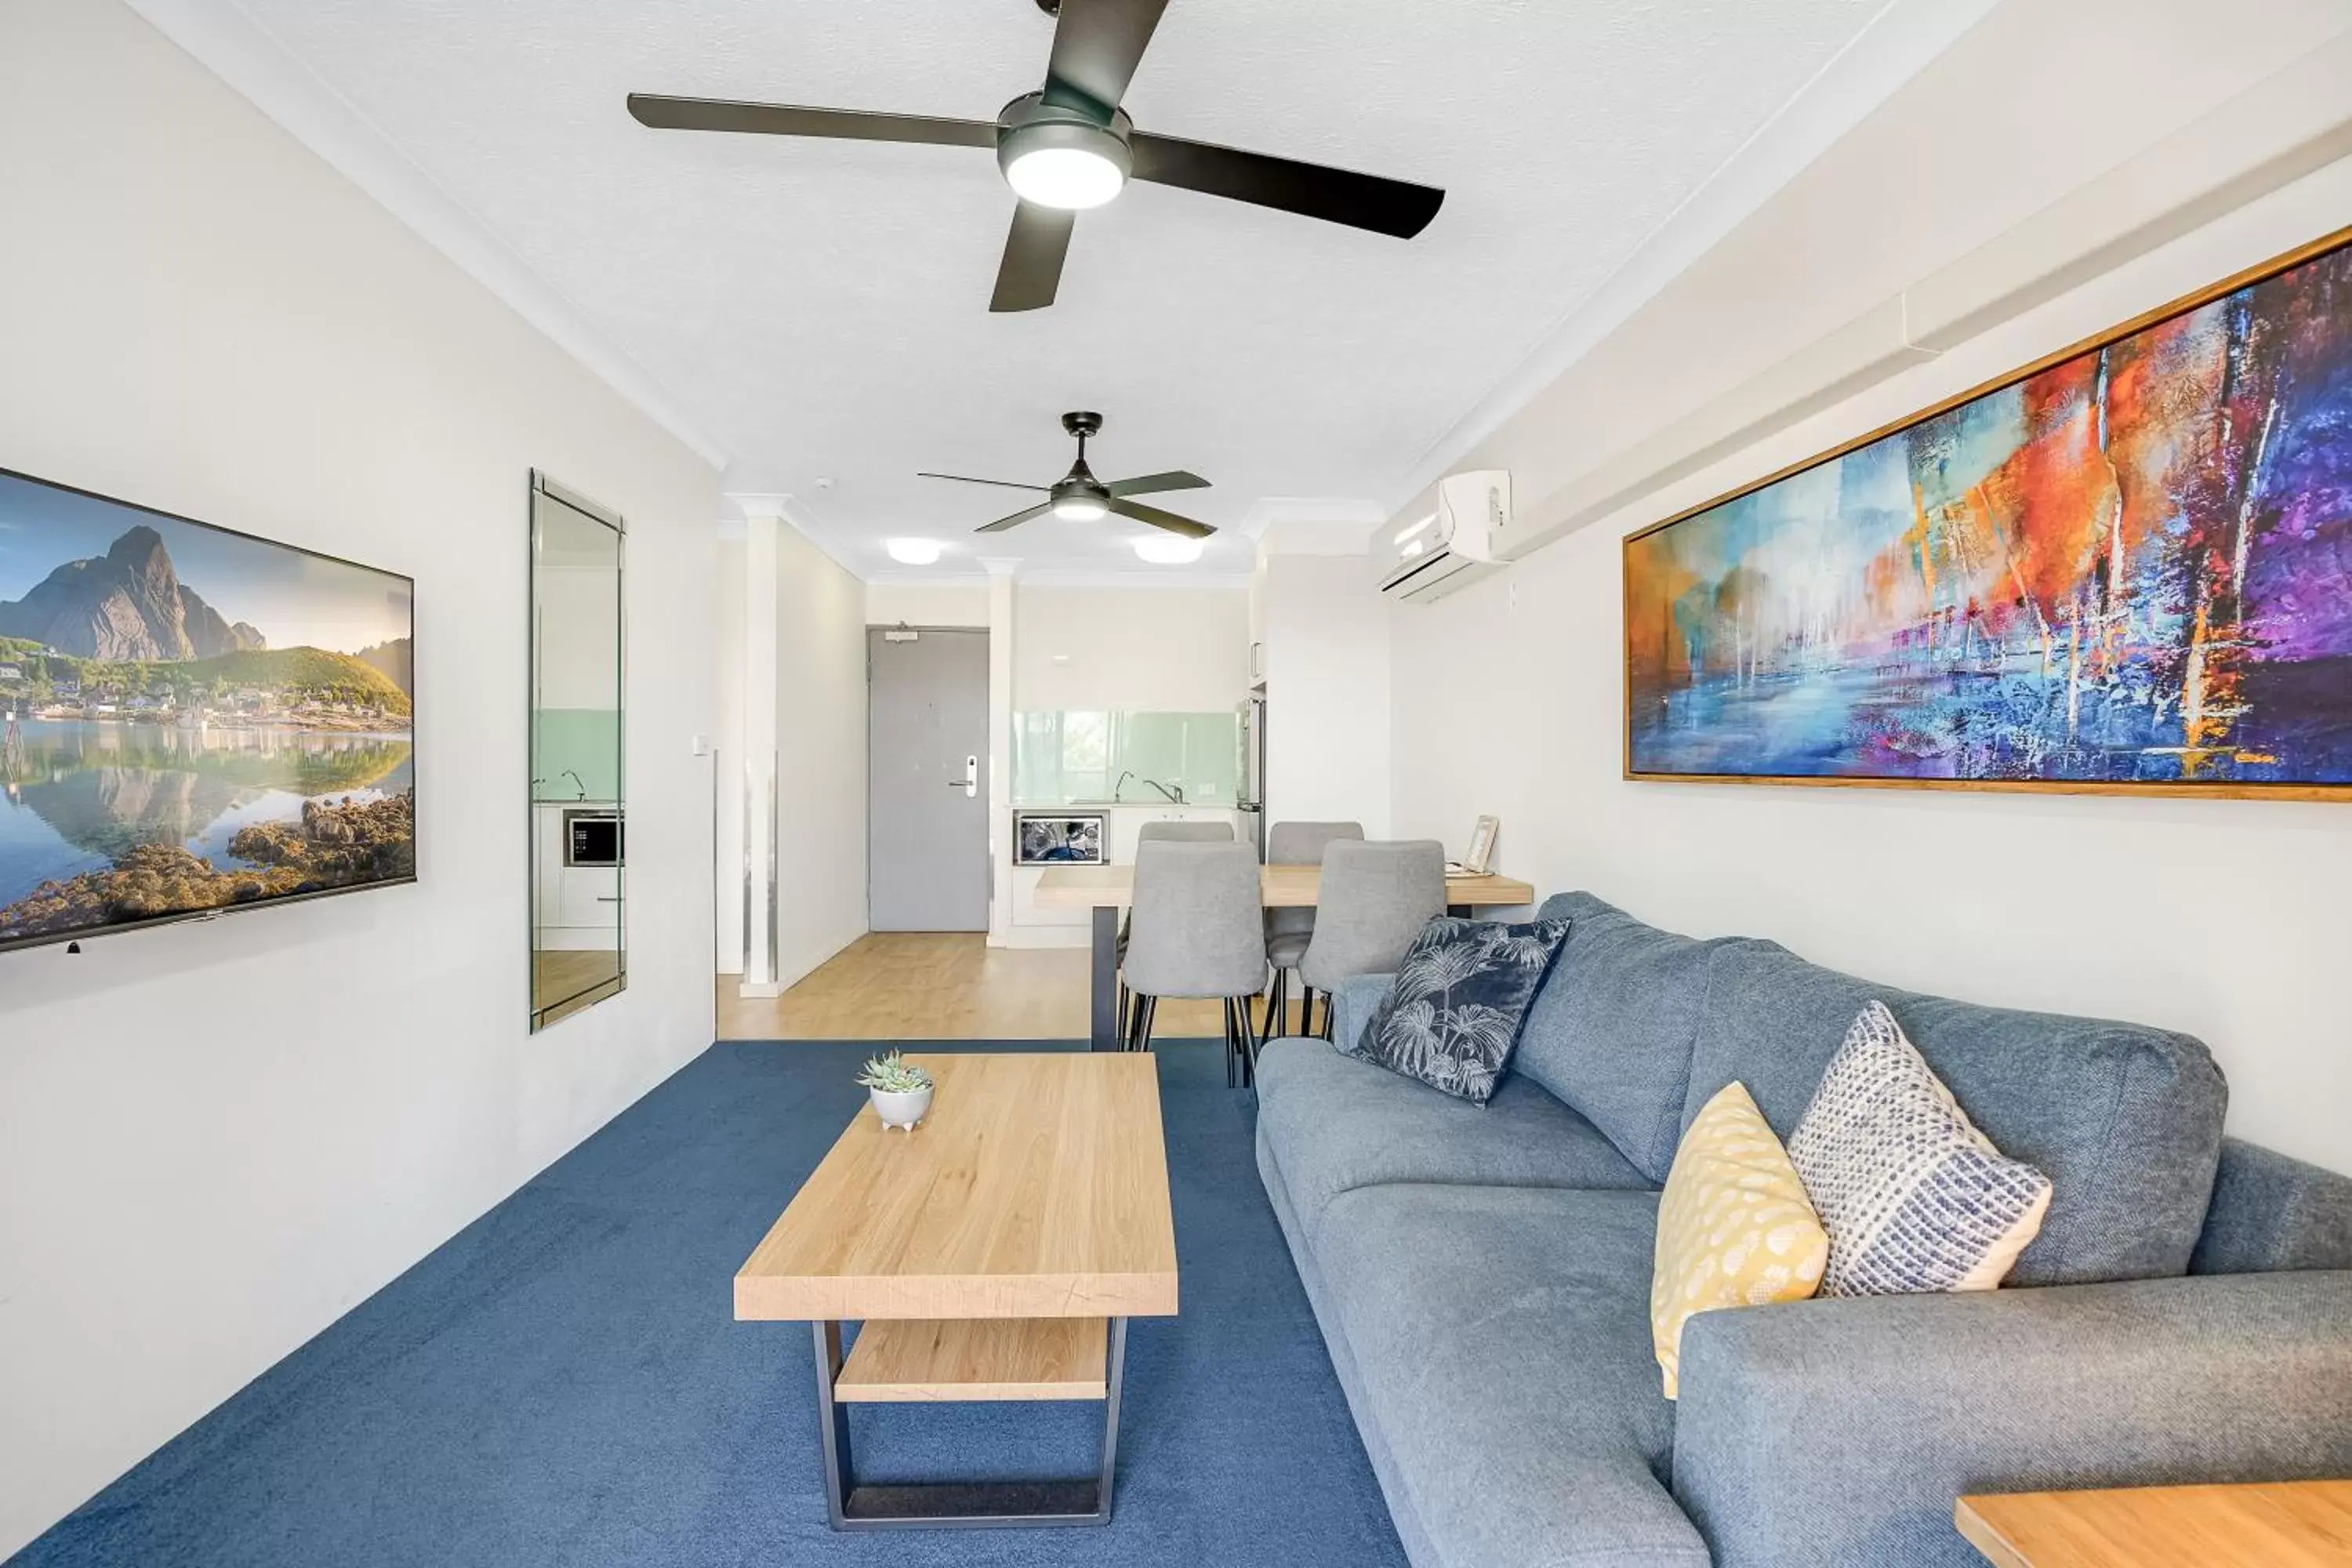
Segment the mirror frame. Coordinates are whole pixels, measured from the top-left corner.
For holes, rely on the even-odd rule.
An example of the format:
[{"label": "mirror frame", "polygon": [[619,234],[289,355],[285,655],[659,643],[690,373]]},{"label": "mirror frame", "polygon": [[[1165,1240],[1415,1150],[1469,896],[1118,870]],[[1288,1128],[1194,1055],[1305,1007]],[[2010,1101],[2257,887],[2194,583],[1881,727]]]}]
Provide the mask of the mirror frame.
[{"label": "mirror frame", "polygon": [[[623,993],[627,988],[627,787],[626,766],[627,709],[626,523],[622,514],[591,500],[534,468],[530,473],[527,515],[529,650],[526,692],[526,775],[527,945],[530,1032],[535,1034]],[[614,806],[623,822],[621,864],[616,868],[615,974],[584,990],[542,1007],[538,992],[540,910],[539,814],[542,803],[536,793],[541,663],[541,594],[538,506],[542,497],[611,529],[614,534],[615,618],[615,709]]]}]

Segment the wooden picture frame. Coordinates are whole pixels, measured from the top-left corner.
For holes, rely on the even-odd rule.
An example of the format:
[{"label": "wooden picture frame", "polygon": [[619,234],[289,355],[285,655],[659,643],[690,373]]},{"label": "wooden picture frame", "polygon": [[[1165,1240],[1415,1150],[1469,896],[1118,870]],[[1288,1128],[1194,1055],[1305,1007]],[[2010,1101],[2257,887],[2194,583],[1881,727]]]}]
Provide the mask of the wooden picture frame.
[{"label": "wooden picture frame", "polygon": [[1487,875],[1490,869],[1492,854],[1499,828],[1499,817],[1489,815],[1483,815],[1478,817],[1462,863],[1464,869],[1470,874]]},{"label": "wooden picture frame", "polygon": [[[2263,621],[2247,553],[2275,577],[2302,568],[2273,564],[2304,546],[2319,572],[2352,521],[2324,510],[2332,479],[2352,488],[2352,457],[2326,438],[2352,382],[2352,228],[2348,226],[1627,535],[1622,543],[1623,775],[1627,780],[2280,800],[2352,801],[2352,595],[2338,576],[2284,603],[2326,605],[2292,624]],[[1784,765],[1810,742],[1766,710],[1778,696],[1826,675],[1832,691],[1819,772]],[[1793,596],[1829,601],[1851,617],[1852,592],[1882,596],[1860,631],[1817,632],[1800,660],[1784,635]],[[2189,471],[2179,443],[2203,442],[2192,479],[2236,485],[2237,515],[2217,519],[2146,481]],[[2284,763],[2244,690],[2250,679],[2304,701],[2263,710],[2315,760],[2311,776],[2263,776]],[[1878,500],[1897,458],[1906,465],[1916,535],[1895,539],[1890,508],[1850,505],[1848,485]],[[2096,658],[2098,734],[2084,735],[2082,698]],[[2006,451],[1967,492],[1929,491],[1968,477],[1966,464]],[[2287,645],[2322,649],[2294,661],[2256,660],[2285,629]],[[2105,551],[2086,573],[2077,543],[2096,517]],[[2098,471],[2066,444],[2095,422]],[[2133,646],[2150,628],[2195,639],[2181,647]],[[2235,556],[2208,548],[2222,523],[2234,523]],[[1765,761],[1737,767],[1744,727]],[[2281,489],[2282,449],[2305,488]],[[1818,695],[1790,708],[1800,723],[1817,717]],[[2182,731],[2178,745],[2158,745],[2169,713]],[[2066,680],[2062,721],[2049,688],[2061,672]],[[2197,410],[2191,395],[2211,384],[2213,407]],[[1819,539],[1810,561],[1789,539]],[[2129,597],[2163,573],[2141,606]],[[2177,694],[2158,683],[2187,670]],[[2178,762],[2181,777],[2145,776]],[[1880,764],[1914,757],[1909,773]],[[1776,581],[1757,559],[1789,569]],[[1993,589],[1958,603],[1970,584]]]}]

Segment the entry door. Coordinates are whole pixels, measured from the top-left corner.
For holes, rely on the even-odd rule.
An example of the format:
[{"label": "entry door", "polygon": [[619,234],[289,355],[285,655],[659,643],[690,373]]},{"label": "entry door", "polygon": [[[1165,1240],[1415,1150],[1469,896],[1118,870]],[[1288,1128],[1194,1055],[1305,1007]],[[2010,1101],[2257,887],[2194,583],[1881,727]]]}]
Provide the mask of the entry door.
[{"label": "entry door", "polygon": [[887,632],[879,627],[868,630],[869,709],[869,927],[879,931],[984,931],[988,926],[990,879],[987,820],[989,641],[985,630]]}]

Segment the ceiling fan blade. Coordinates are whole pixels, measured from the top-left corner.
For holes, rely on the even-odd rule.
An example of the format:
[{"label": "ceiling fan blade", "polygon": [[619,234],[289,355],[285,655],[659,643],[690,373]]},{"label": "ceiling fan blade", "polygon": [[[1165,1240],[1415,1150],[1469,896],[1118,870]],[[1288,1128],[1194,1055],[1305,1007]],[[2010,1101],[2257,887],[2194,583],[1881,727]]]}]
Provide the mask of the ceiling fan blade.
[{"label": "ceiling fan blade", "polygon": [[1041,492],[1050,492],[1051,487],[941,473],[920,471],[916,477],[1017,489]]},{"label": "ceiling fan blade", "polygon": [[1432,187],[1201,142],[1137,132],[1130,137],[1134,178],[1234,199],[1402,238],[1417,236],[1437,214],[1446,193]]},{"label": "ceiling fan blade", "polygon": [[[1045,101],[1054,106],[1096,110],[1106,117],[1119,105],[1169,0],[1061,0],[1045,93]],[[1069,95],[1074,92],[1087,101],[1073,103]]]},{"label": "ceiling fan blade", "polygon": [[1115,496],[1108,503],[1108,510],[1118,515],[1190,538],[1205,539],[1217,531],[1213,527],[1149,505]]},{"label": "ceiling fan blade", "polygon": [[1014,513],[981,527],[974,531],[983,533],[1002,531],[1050,512],[1053,508],[1050,501]]},{"label": "ceiling fan blade", "polygon": [[655,129],[737,132],[993,148],[997,135],[992,122],[743,101],[633,93],[626,98],[629,112],[641,123]]},{"label": "ceiling fan blade", "polygon": [[1054,303],[1075,222],[1076,213],[1023,202],[1018,206],[1012,224],[990,308],[992,312],[1017,312],[1045,308]]},{"label": "ceiling fan blade", "polygon": [[1175,470],[1114,481],[1107,487],[1113,498],[1195,489],[1211,488],[1211,482],[1188,471]]}]

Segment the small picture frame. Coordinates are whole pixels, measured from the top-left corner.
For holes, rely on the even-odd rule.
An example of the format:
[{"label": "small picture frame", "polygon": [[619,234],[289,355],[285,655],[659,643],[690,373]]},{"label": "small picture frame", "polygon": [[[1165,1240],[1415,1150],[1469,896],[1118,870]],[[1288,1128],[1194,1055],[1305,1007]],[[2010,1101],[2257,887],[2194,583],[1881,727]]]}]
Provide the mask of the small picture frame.
[{"label": "small picture frame", "polygon": [[1492,854],[1499,828],[1499,818],[1490,815],[1482,815],[1478,818],[1462,863],[1465,872],[1482,876],[1489,873]]}]

